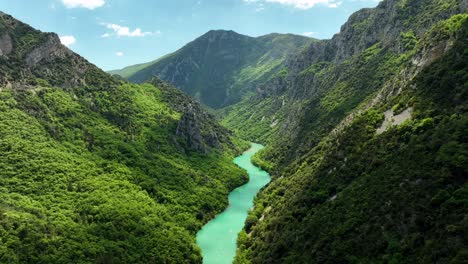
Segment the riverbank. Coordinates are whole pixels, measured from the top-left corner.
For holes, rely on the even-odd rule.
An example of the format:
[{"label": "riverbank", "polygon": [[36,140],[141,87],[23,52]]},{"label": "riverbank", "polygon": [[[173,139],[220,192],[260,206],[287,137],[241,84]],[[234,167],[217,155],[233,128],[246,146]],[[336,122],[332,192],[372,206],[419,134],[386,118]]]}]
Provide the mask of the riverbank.
[{"label": "riverbank", "polygon": [[246,170],[249,176],[249,181],[245,184],[233,190],[229,195],[229,206],[222,212],[204,226],[197,234],[197,244],[202,249],[203,264],[222,264],[224,263],[229,264],[233,262],[237,247],[237,236],[243,227],[249,211],[253,206],[253,201],[260,189],[270,182],[270,175],[265,171],[254,165],[251,160],[253,155],[262,149],[263,145],[252,143],[251,148],[246,151],[240,156],[235,158],[233,162],[240,167]]}]

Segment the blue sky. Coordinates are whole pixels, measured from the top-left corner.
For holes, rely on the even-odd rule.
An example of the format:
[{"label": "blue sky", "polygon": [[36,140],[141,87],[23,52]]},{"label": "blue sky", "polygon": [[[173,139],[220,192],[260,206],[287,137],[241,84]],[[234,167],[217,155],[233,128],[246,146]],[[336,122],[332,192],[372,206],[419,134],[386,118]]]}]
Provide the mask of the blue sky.
[{"label": "blue sky", "polygon": [[115,69],[134,64],[150,61],[176,50],[185,44],[212,29],[225,29],[251,36],[258,36],[274,32],[301,34],[321,39],[330,38],[336,33],[352,12],[365,7],[375,7],[380,0],[150,0],[0,0],[0,10],[6,12],[40,30],[57,33],[68,47],[105,70]]}]

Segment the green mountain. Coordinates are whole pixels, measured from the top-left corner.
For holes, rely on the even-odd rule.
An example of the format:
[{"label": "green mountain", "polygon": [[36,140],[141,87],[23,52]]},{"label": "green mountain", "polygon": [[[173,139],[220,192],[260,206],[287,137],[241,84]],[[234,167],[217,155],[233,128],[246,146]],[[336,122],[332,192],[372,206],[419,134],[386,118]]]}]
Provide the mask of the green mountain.
[{"label": "green mountain", "polygon": [[[267,145],[252,160],[272,174],[272,181],[258,195],[238,239],[238,248],[235,263],[466,263],[468,259],[468,6],[467,0],[383,0],[374,8],[363,9],[353,14],[332,39],[317,40],[291,35],[274,34],[253,38],[230,31],[210,31],[181,49],[158,60],[110,72],[127,78],[131,83],[102,71],[61,45],[56,34],[40,32],[0,12],[0,196],[0,263],[200,263],[202,259],[195,241],[195,233],[227,205],[227,193],[247,180],[246,174],[233,164],[231,159],[248,145],[237,137]],[[195,100],[215,109],[222,125]]]},{"label": "green mountain", "polygon": [[245,173],[232,163],[232,159],[240,150],[228,130],[222,127],[197,103],[173,87],[156,78],[145,84],[137,85],[113,78],[61,44],[56,34],[38,31],[4,13],[0,13],[0,241],[0,263],[201,263],[201,254],[195,243],[195,233],[202,225],[227,206],[227,194],[234,188],[247,180]]},{"label": "green mountain", "polygon": [[414,0],[385,0],[374,9],[364,9],[352,15],[332,39],[316,42],[290,60],[283,70],[258,88],[256,94],[235,105],[223,109],[224,118],[223,123],[244,138],[265,143],[267,147],[254,159],[258,164],[272,172],[274,180],[258,197],[238,241],[239,246],[236,263],[464,263],[468,258],[466,234],[468,227],[466,219],[468,201],[467,168],[468,82],[468,18],[466,1]]},{"label": "green mountain", "polygon": [[119,75],[135,83],[142,83],[155,76],[169,82],[199,101],[212,108],[218,108],[238,102],[247,93],[255,90],[256,84],[266,81],[272,75],[282,68],[287,58],[315,40],[310,38],[288,34],[271,34],[255,38],[242,35],[232,31],[213,30],[196,39],[177,51],[153,62],[131,66],[110,73]]},{"label": "green mountain", "polygon": [[144,69],[149,66],[156,62],[157,60],[156,61],[152,61],[150,62],[144,63],[128,66],[124,68],[117,70],[113,70],[106,72],[112,75],[117,75],[125,79],[127,79],[131,76],[135,74],[137,72]]}]

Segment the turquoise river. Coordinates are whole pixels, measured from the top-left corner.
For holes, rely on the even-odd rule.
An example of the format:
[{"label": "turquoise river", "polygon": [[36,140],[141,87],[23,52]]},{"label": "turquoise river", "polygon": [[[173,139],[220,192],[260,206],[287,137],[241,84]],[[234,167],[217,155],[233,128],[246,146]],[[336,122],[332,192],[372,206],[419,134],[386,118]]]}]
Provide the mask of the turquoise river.
[{"label": "turquoise river", "polygon": [[209,222],[197,233],[197,244],[202,249],[203,264],[231,264],[235,255],[237,246],[236,244],[237,236],[243,227],[249,211],[253,206],[253,201],[256,195],[262,187],[266,185],[270,180],[270,175],[266,172],[255,166],[251,161],[252,156],[264,147],[262,145],[253,143],[250,149],[246,151],[240,156],[234,159],[234,163],[246,170],[249,176],[249,182],[239,187],[232,191],[229,195],[229,205],[224,211]]}]

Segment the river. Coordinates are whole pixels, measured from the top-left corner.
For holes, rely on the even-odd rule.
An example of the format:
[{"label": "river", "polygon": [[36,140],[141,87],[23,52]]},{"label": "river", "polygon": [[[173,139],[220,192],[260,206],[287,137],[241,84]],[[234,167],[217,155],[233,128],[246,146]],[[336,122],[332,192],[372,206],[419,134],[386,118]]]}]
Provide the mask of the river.
[{"label": "river", "polygon": [[235,158],[233,162],[242,168],[246,170],[249,176],[249,182],[232,191],[229,195],[229,206],[212,220],[205,225],[197,234],[196,240],[198,245],[202,250],[203,264],[231,264],[235,255],[237,247],[236,242],[238,234],[243,227],[249,211],[253,206],[253,201],[256,195],[262,187],[269,183],[270,179],[270,175],[266,172],[255,166],[251,161],[251,157],[263,147],[263,145],[252,143],[251,148],[243,153],[241,156]]}]

